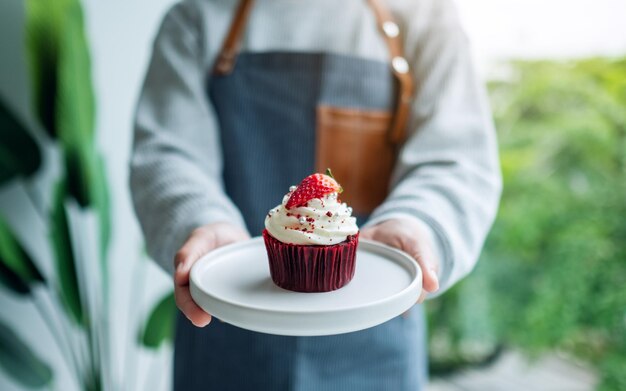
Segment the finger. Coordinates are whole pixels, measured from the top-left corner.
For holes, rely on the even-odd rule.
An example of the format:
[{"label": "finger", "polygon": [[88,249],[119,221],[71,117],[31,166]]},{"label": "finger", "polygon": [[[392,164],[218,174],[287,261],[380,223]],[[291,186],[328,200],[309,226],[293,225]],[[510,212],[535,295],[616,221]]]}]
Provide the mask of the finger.
[{"label": "finger", "polygon": [[423,289],[418,299],[417,303],[420,304],[424,302],[429,292]]},{"label": "finger", "polygon": [[436,271],[428,265],[423,264],[418,262],[422,271],[422,286],[423,290],[430,293],[435,292],[439,289],[439,280]]},{"label": "finger", "polygon": [[175,291],[175,300],[178,307],[189,320],[197,327],[204,327],[210,323],[212,318],[209,314],[203,311],[192,299],[188,286],[176,286]]},{"label": "finger", "polygon": [[374,227],[369,227],[360,231],[359,236],[360,238],[370,240],[374,240],[375,232],[376,228]]},{"label": "finger", "polygon": [[189,278],[191,268],[196,261],[210,248],[211,240],[207,240],[206,235],[199,235],[193,234],[177,253],[175,259],[175,263],[176,267],[174,275],[175,291],[175,300],[178,307],[189,320],[197,327],[204,327],[209,324],[211,320],[211,316],[205,312],[193,301],[189,289]]},{"label": "finger", "polygon": [[212,249],[215,245],[214,235],[210,234],[201,235],[193,234],[191,236],[176,254],[174,262],[175,266],[174,280],[176,285],[187,285],[189,281],[189,273],[194,263],[203,255]]},{"label": "finger", "polygon": [[[378,229],[378,227],[373,227],[373,228],[365,232],[364,238],[379,242],[392,247],[399,249],[408,253],[410,251],[403,242],[401,235],[394,231],[389,231],[382,229]],[[363,237],[361,233],[359,237]]]},{"label": "finger", "polygon": [[224,231],[217,231],[215,237],[215,248],[224,246],[233,243],[246,240],[250,238],[249,234],[244,230],[240,228],[236,228],[228,227],[228,229]]},{"label": "finger", "polygon": [[407,253],[416,260],[422,271],[422,287],[429,292],[435,292],[439,287],[438,278],[434,264],[434,255],[426,243],[423,243],[398,231],[381,230],[377,230],[377,226],[369,227],[362,231],[361,235],[367,239],[372,239],[399,249]]},{"label": "finger", "polygon": [[436,272],[433,268],[426,264],[422,269],[423,273],[423,289],[426,291],[431,293],[437,291],[439,288],[439,280]]},{"label": "finger", "polygon": [[361,232],[362,237],[375,240],[393,247],[395,247],[409,254],[418,264],[422,272],[422,287],[424,291],[421,295],[419,299],[421,303],[426,297],[427,293],[431,293],[439,290],[438,267],[439,263],[428,239],[420,233],[420,229],[413,227],[402,229],[399,224],[393,224],[389,221],[376,226],[366,228]]},{"label": "finger", "polygon": [[420,243],[414,240],[402,240],[402,246],[404,251],[405,251],[415,259],[419,265],[422,271],[422,287],[425,292],[434,292],[439,289],[439,283],[436,270],[433,264],[434,262],[433,258],[434,254],[430,250],[426,244]]}]

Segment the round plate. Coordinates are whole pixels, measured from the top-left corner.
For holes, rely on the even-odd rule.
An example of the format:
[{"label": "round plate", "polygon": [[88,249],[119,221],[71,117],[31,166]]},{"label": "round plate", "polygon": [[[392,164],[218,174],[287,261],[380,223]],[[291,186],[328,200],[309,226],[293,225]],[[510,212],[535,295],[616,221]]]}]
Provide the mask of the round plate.
[{"label": "round plate", "polygon": [[270,276],[266,250],[262,238],[258,237],[251,240],[230,245],[211,252],[196,262],[191,271],[190,288],[193,299],[202,309],[227,323],[250,330],[279,335],[304,336],[316,336],[338,334],[360,330],[375,326],[403,313],[416,303],[421,292],[422,276],[418,264],[405,253],[379,243],[360,239],[358,245],[355,276],[349,284],[336,291],[321,293],[301,293],[284,290],[273,283]]}]

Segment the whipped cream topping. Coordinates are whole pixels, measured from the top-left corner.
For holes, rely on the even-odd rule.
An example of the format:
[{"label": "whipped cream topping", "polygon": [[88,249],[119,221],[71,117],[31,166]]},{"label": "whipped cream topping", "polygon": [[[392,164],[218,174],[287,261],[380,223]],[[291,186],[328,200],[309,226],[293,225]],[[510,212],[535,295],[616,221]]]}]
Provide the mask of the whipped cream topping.
[{"label": "whipped cream topping", "polygon": [[291,186],[289,193],[284,196],[281,204],[270,210],[265,220],[265,227],[274,238],[284,243],[303,245],[331,245],[340,243],[346,240],[348,236],[358,234],[358,228],[356,224],[356,218],[352,217],[352,209],[345,204],[338,202],[338,193],[331,193],[321,198],[315,198],[311,200],[304,206],[288,209],[285,206],[296,187]]}]

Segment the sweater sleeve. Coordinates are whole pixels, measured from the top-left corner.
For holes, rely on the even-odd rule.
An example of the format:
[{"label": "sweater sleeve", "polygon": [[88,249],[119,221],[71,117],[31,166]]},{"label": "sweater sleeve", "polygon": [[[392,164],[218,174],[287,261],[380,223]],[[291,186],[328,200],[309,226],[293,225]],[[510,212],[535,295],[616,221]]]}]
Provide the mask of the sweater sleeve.
[{"label": "sweater sleeve", "polygon": [[[405,24],[407,53],[418,86],[414,100],[408,140],[400,151],[392,181],[392,190],[388,198],[372,215],[372,224],[394,217],[418,218],[430,229],[440,260],[440,294],[471,271],[476,262],[488,231],[495,217],[501,189],[501,179],[498,161],[496,138],[485,90],[474,69],[468,43],[455,11],[448,0],[440,0],[426,14],[422,8],[410,24]],[[412,23],[420,18],[425,23]]]},{"label": "sweater sleeve", "polygon": [[181,3],[173,7],[165,17],[154,43],[153,52],[135,115],[133,148],[130,166],[130,184],[134,206],[145,238],[149,254],[168,272],[172,272],[174,255],[193,229],[212,222],[227,221],[245,227],[241,214],[225,193],[221,177],[222,161],[218,129],[214,112],[205,94],[206,70],[200,32],[199,13],[190,8],[190,3]]}]

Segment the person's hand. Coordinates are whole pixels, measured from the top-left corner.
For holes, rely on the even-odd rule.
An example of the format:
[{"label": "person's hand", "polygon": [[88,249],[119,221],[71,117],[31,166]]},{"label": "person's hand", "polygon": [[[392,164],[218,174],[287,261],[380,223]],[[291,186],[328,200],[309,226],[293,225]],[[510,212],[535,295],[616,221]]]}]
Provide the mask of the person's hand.
[{"label": "person's hand", "polygon": [[433,248],[434,243],[430,243],[429,236],[424,232],[422,226],[417,222],[407,219],[390,219],[379,224],[369,227],[363,229],[360,234],[361,238],[378,241],[406,252],[416,260],[422,270],[423,280],[422,285],[423,289],[418,301],[420,304],[424,300],[427,294],[434,292],[439,289],[439,283],[437,275],[439,267],[439,261],[436,257]]},{"label": "person's hand", "polygon": [[209,324],[211,320],[211,315],[203,311],[192,299],[189,287],[189,276],[191,268],[198,259],[210,251],[222,246],[235,242],[249,239],[249,235],[244,229],[229,223],[224,223],[220,222],[207,225],[198,228],[194,230],[186,241],[176,254],[174,262],[175,270],[174,276],[175,290],[174,289],[176,305],[195,326],[199,327],[203,327]]}]

